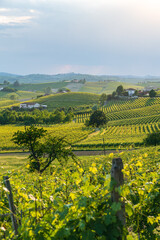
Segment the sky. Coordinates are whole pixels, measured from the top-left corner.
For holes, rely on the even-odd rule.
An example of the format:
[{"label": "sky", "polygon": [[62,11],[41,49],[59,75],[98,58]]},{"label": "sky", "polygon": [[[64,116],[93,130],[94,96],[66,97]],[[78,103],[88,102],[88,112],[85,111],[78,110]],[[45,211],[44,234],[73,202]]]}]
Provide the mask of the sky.
[{"label": "sky", "polygon": [[160,76],[160,0],[0,0],[0,72],[5,72],[24,75],[36,73],[47,74],[67,73],[71,72],[101,75],[149,75]]}]

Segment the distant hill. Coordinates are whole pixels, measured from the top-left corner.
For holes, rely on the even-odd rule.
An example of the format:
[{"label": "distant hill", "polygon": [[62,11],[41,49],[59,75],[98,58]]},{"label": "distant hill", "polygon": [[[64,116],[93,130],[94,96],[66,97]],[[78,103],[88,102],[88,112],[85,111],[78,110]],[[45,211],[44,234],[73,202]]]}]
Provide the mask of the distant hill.
[{"label": "distant hill", "polygon": [[150,76],[142,76],[144,77],[127,75],[122,76],[118,75],[96,75],[84,74],[74,73],[58,74],[54,75],[40,74],[20,75],[17,75],[13,74],[0,72],[0,83],[3,83],[4,80],[6,80],[12,83],[17,80],[21,83],[41,83],[52,82],[67,81],[75,79],[79,80],[84,79],[89,82],[103,81],[107,80],[108,81],[118,81],[123,82],[134,83],[146,81],[160,81],[160,77]]},{"label": "distant hill", "polygon": [[7,77],[14,77],[19,75],[13,74],[2,72],[0,72],[0,76]]}]

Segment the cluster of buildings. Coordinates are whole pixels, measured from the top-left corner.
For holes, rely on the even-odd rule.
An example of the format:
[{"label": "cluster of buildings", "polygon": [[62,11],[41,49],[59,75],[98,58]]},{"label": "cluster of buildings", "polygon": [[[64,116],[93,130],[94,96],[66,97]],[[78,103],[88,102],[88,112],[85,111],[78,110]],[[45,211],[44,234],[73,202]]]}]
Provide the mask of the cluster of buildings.
[{"label": "cluster of buildings", "polygon": [[29,102],[25,102],[20,104],[20,108],[28,109],[35,108],[42,108],[46,109],[47,107],[47,105],[42,105],[38,103]]}]

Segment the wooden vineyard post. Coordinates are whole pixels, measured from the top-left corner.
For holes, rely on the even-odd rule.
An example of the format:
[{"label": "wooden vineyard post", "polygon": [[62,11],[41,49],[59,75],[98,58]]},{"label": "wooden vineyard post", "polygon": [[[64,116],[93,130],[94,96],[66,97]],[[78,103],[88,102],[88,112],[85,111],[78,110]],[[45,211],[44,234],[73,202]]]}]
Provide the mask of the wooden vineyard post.
[{"label": "wooden vineyard post", "polygon": [[7,195],[9,203],[10,214],[11,214],[12,225],[15,232],[15,235],[19,234],[18,233],[18,227],[17,220],[15,216],[16,213],[14,204],[13,200],[13,196],[10,183],[9,181],[9,177],[8,176],[4,176],[4,182],[5,186],[9,192]]},{"label": "wooden vineyard post", "polygon": [[[118,187],[122,186],[124,182],[122,168],[123,170],[123,163],[121,158],[115,158],[112,160],[111,177],[111,184],[112,188],[111,197],[112,202],[120,202],[120,197],[121,197],[118,190]],[[124,226],[126,222],[125,217],[125,206],[123,202],[121,202],[121,211],[120,209],[117,213],[117,217],[120,222],[121,222],[122,226]]]},{"label": "wooden vineyard post", "polygon": [[104,154],[105,156],[105,142],[103,137],[103,142]]}]

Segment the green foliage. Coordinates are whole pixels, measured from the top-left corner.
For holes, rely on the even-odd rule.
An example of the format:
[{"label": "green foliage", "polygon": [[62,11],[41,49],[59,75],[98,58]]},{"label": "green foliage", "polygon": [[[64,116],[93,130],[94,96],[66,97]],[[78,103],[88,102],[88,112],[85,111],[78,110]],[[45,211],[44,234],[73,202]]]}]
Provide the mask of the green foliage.
[{"label": "green foliage", "polygon": [[151,89],[153,90],[150,90],[149,94],[149,98],[150,96],[151,98],[156,96],[156,94],[155,90]]},{"label": "green foliage", "polygon": [[99,100],[101,105],[103,106],[104,104],[107,100],[107,96],[104,92],[100,97],[100,99]]},{"label": "green foliage", "polygon": [[116,92],[118,95],[122,95],[122,94],[124,90],[122,85],[119,85],[116,90]]},{"label": "green foliage", "polygon": [[[10,180],[13,192],[14,200],[16,207],[16,217],[21,220],[18,230],[19,232],[18,239],[53,239],[57,240],[82,239],[86,240],[99,239],[111,239],[116,240],[119,238],[131,240],[135,239],[139,239],[143,240],[150,239],[158,240],[160,236],[159,230],[160,220],[160,207],[159,203],[160,193],[160,180],[159,165],[160,153],[159,149],[153,148],[147,148],[136,151],[129,151],[114,155],[123,158],[124,168],[123,172],[125,181],[123,186],[119,190],[125,204],[126,212],[126,224],[123,229],[117,218],[117,211],[121,207],[119,203],[112,203],[110,197],[110,177],[111,161],[114,156],[111,154],[108,156],[90,156],[83,158],[81,166],[69,161],[65,167],[58,164],[52,166],[49,172],[41,176],[34,173],[29,173],[25,171],[23,165],[21,170],[16,170],[9,173]],[[0,237],[2,240],[5,234],[5,239],[14,239],[14,234],[11,223],[10,216],[0,217]],[[7,196],[7,192],[1,179],[0,191],[1,193],[0,207],[1,205],[1,214],[9,213]]]},{"label": "green foliage", "polygon": [[98,107],[96,103],[92,108],[93,111],[98,110]]},{"label": "green foliage", "polygon": [[57,110],[54,112],[49,112],[48,110],[32,109],[27,110],[18,108],[19,107],[12,107],[12,109],[2,110],[4,111],[0,112],[0,124],[4,125],[5,124],[18,124],[18,123],[26,125],[39,124],[52,124],[61,123],[70,122],[72,121],[74,116],[72,112],[64,113],[63,111],[59,111]]},{"label": "green foliage", "polygon": [[156,132],[148,134],[148,136],[144,139],[144,143],[147,145],[154,145],[155,146],[160,144],[160,132]]},{"label": "green foliage", "polygon": [[90,117],[88,124],[89,126],[93,126],[97,127],[105,125],[107,123],[107,119],[106,116],[103,111],[99,110],[97,110],[93,112]]},{"label": "green foliage", "polygon": [[16,87],[20,86],[20,84],[18,80],[16,80],[13,84],[14,87]]},{"label": "green foliage", "polygon": [[66,92],[71,92],[71,90],[67,88],[64,87],[64,88],[57,89],[59,90],[57,92],[61,93]]},{"label": "green foliage", "polygon": [[[59,137],[57,138],[65,137],[66,141],[67,141],[72,144],[77,142],[85,138],[94,130],[89,128],[84,128],[84,124],[76,124],[73,122],[70,123],[66,123],[62,125],[63,124],[48,125],[44,126],[44,129],[47,130],[48,134],[54,137]],[[11,125],[3,125],[1,126],[0,127],[0,149],[1,151],[5,151],[22,150],[22,148],[14,143],[15,142],[11,141],[13,134],[19,130],[20,131],[24,131],[24,127],[23,126]],[[63,130],[62,132],[62,128],[63,126]]]},{"label": "green foliage", "polygon": [[7,92],[16,92],[17,90],[17,89],[9,87],[5,87],[0,91]]},{"label": "green foliage", "polygon": [[52,92],[52,88],[50,86],[46,88],[45,87],[44,92],[47,94],[51,94]]},{"label": "green foliage", "polygon": [[13,93],[10,97],[11,100],[15,100],[16,99],[16,95],[13,95]]},{"label": "green foliage", "polygon": [[42,142],[41,139],[46,135],[47,131],[42,128],[37,128],[33,126],[27,128],[25,128],[25,131],[18,131],[13,135],[13,139],[14,143],[26,148],[30,151],[29,160],[30,158],[30,169],[34,171],[36,170],[40,173],[42,173],[49,167],[52,162],[56,159],[62,164],[63,160],[67,161],[69,156],[74,157],[74,156],[70,148],[65,148],[69,145],[68,144],[63,138],[52,137],[50,136],[47,138]]}]

